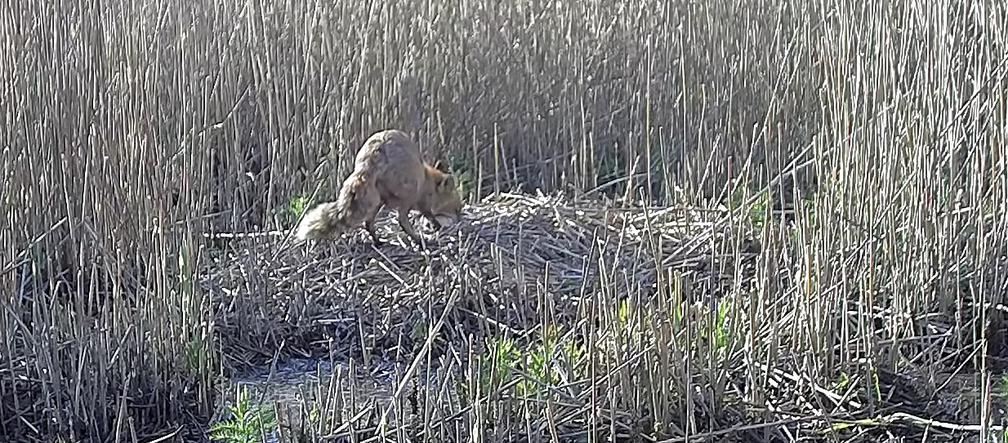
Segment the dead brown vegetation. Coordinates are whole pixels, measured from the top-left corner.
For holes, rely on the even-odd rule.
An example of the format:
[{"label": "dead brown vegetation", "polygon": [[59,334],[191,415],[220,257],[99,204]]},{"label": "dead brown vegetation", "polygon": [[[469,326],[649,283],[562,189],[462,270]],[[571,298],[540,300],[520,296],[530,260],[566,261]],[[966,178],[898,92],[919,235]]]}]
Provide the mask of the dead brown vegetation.
[{"label": "dead brown vegetation", "polygon": [[[948,438],[1003,435],[1002,421],[1008,209],[1008,68],[1008,9],[996,2],[677,2],[640,0],[604,2],[183,2],[150,0],[55,2],[7,1],[0,10],[0,433],[16,441],[143,441],[195,432],[220,409],[222,372],[306,352],[348,356],[359,371],[380,356],[400,363],[386,421],[340,401],[346,379],[328,377],[299,407],[324,411],[308,441],[383,428],[391,439],[420,435],[435,441],[478,434],[486,440],[571,437],[793,439],[804,436],[876,441],[888,434]],[[470,220],[429,255],[391,245],[379,252],[353,240],[305,252],[272,237],[224,242],[219,234],[289,229],[296,196],[331,196],[351,165],[352,152],[374,130],[399,126],[417,137],[429,158],[451,158],[473,205]],[[544,338],[554,344],[583,346],[529,370]],[[422,375],[438,388],[409,388]],[[411,406],[424,421],[404,422]],[[535,189],[564,198],[538,199]]]}]

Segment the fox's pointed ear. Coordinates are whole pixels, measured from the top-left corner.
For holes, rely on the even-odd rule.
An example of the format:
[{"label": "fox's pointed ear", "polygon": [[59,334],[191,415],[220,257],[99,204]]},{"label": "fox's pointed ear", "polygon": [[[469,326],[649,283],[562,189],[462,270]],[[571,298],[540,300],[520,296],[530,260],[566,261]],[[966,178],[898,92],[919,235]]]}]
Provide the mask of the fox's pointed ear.
[{"label": "fox's pointed ear", "polygon": [[444,171],[443,165],[443,161],[439,159],[437,160],[436,160],[433,166],[436,169],[440,171]]}]

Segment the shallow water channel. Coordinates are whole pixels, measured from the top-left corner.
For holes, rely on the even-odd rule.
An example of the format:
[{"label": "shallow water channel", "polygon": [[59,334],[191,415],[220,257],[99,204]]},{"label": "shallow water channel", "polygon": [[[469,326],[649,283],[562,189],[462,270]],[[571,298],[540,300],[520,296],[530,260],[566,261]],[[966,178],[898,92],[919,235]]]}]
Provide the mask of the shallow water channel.
[{"label": "shallow water channel", "polygon": [[[333,431],[334,426],[371,413],[374,420],[390,405],[395,386],[395,367],[392,363],[374,362],[368,368],[343,362],[333,362],[327,359],[295,358],[237,373],[227,382],[218,405],[218,415],[213,423],[232,418],[228,408],[236,406],[238,389],[244,389],[247,394],[247,404],[250,408],[275,412],[275,425],[265,432],[265,442],[290,442],[290,436],[304,433],[305,428],[321,429],[323,434]],[[319,415],[328,418],[323,425],[319,426]],[[309,422],[305,422],[306,417],[311,417]]]}]

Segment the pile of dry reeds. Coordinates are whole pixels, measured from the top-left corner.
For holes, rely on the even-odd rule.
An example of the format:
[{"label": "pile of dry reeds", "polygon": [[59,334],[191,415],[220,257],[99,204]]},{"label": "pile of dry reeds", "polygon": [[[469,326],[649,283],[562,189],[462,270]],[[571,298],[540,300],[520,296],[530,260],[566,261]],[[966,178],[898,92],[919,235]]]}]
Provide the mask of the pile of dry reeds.
[{"label": "pile of dry reeds", "polygon": [[[384,316],[384,328],[408,329],[420,320],[417,308],[430,304],[443,305],[452,289],[463,289],[464,310],[496,332],[525,331],[538,321],[530,309],[537,303],[536,294],[543,291],[567,313],[576,313],[585,293],[596,291],[604,278],[616,271],[639,291],[653,291],[659,280],[658,271],[696,271],[710,274],[704,278],[719,281],[711,239],[721,240],[724,232],[711,230],[719,212],[668,208],[655,213],[640,209],[608,208],[598,202],[566,203],[557,197],[505,194],[468,207],[458,224],[428,234],[426,250],[404,241],[392,215],[378,224],[380,234],[395,241],[376,249],[360,229],[334,241],[299,244],[285,236],[257,236],[235,241],[210,264],[202,283],[226,314],[215,324],[224,337],[241,337],[240,344],[260,343],[281,329],[289,332],[272,339],[297,337],[301,328],[340,323],[354,330],[359,317]],[[750,271],[755,253],[744,254]],[[358,337],[342,344],[351,347],[361,344]],[[246,355],[257,354],[256,349],[247,349]]]}]

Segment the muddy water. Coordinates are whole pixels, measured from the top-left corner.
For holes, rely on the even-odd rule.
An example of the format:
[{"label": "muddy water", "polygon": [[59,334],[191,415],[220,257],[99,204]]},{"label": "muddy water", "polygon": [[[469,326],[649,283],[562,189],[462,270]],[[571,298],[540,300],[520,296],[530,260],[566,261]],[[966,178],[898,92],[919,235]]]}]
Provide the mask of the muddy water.
[{"label": "muddy water", "polygon": [[[389,405],[395,388],[395,366],[389,363],[373,362],[368,369],[355,364],[352,376],[350,364],[320,359],[289,359],[270,366],[257,367],[237,374],[229,380],[225,395],[218,407],[219,417],[225,418],[229,416],[227,408],[234,404],[236,391],[238,387],[246,388],[250,405],[266,408],[272,408],[278,412],[277,421],[281,427],[298,429],[300,425],[301,411],[310,411],[315,404],[319,392],[326,396],[330,391],[330,383],[335,384],[333,393],[342,397],[341,417],[348,418],[367,408],[376,406],[379,413]],[[286,441],[275,429],[266,436],[266,443]]]},{"label": "muddy water", "polygon": [[[230,380],[233,384],[259,389],[277,401],[292,401],[297,399],[298,389],[309,385],[313,387],[319,382],[320,374],[323,382],[328,383],[331,378],[341,372],[343,377],[349,377],[350,364],[320,359],[291,359],[278,363],[273,367],[268,366],[260,367],[238,374]],[[395,367],[390,364],[377,363],[368,369],[362,369],[359,364],[354,370],[354,386],[358,394],[379,397],[390,397]]]}]

